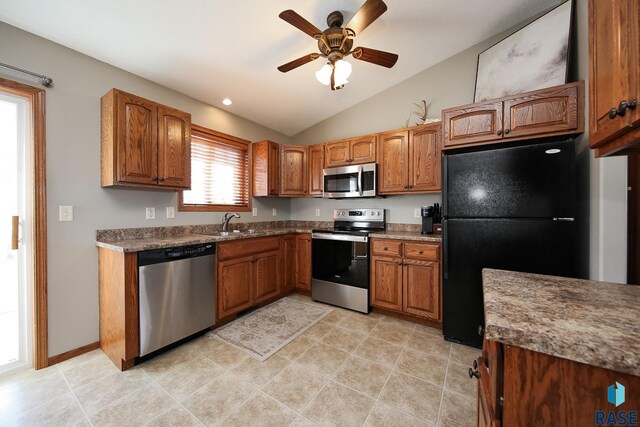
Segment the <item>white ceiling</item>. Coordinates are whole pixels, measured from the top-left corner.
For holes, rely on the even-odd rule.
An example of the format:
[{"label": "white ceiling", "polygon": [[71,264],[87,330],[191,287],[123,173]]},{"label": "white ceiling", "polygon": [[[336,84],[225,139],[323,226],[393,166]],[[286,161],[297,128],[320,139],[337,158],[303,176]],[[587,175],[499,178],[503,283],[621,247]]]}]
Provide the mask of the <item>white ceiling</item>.
[{"label": "white ceiling", "polygon": [[[0,20],[218,107],[291,136],[396,84],[443,60],[558,3],[562,0],[385,0],[389,10],[356,38],[354,46],[363,46],[397,53],[400,59],[392,70],[352,59],[353,72],[345,88],[334,92],[318,83],[314,74],[323,64],[322,58],[284,74],[276,70],[277,66],[317,50],[316,41],[277,17],[282,10],[293,9],[320,29],[326,28],[326,17],[332,10],[341,10],[347,23],[365,0],[311,0],[302,2],[293,0],[108,0],[69,0],[53,2],[49,0],[1,0],[0,5]],[[233,105],[226,107],[220,102],[226,97],[233,99]]]}]

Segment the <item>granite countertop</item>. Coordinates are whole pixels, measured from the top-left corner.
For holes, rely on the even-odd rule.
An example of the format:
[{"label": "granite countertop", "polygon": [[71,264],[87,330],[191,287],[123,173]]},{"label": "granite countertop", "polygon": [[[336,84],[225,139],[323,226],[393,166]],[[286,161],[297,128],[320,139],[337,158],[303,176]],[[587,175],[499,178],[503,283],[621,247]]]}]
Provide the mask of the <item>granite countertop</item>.
[{"label": "granite countertop", "polygon": [[423,234],[419,231],[404,231],[386,230],[382,232],[371,233],[370,237],[376,238],[395,239],[409,240],[431,242],[441,242],[442,238],[440,234]]},{"label": "granite countertop", "polygon": [[495,341],[554,356],[633,375],[640,376],[640,286],[575,279],[490,269],[483,269],[483,278],[485,322],[485,338]]},{"label": "granite countertop", "polygon": [[218,242],[279,235],[293,233],[310,233],[312,229],[298,228],[274,228],[270,229],[257,230],[251,233],[243,232],[238,233],[231,232],[226,236],[203,234],[187,234],[175,236],[165,236],[138,238],[115,240],[97,240],[96,246],[120,252],[137,252],[147,250],[159,249],[182,246],[205,243]]}]

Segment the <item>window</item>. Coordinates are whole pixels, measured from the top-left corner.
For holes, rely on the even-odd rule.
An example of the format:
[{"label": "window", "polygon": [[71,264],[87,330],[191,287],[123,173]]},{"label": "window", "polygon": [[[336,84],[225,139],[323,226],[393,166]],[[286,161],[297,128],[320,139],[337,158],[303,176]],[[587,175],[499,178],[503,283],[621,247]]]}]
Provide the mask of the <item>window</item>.
[{"label": "window", "polygon": [[228,210],[245,211],[250,210],[249,193],[249,141],[244,140],[192,124],[191,141],[191,189],[181,192],[179,203],[179,211],[224,211]]}]

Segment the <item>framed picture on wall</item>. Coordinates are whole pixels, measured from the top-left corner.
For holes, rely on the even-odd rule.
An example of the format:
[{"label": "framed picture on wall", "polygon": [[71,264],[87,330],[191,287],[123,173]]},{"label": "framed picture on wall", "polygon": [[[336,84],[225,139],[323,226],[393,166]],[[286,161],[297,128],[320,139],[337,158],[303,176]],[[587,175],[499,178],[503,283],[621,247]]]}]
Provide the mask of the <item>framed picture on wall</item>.
[{"label": "framed picture on wall", "polygon": [[474,103],[482,101],[563,84],[567,82],[569,55],[571,36],[572,0],[568,0],[479,54],[475,90]]}]

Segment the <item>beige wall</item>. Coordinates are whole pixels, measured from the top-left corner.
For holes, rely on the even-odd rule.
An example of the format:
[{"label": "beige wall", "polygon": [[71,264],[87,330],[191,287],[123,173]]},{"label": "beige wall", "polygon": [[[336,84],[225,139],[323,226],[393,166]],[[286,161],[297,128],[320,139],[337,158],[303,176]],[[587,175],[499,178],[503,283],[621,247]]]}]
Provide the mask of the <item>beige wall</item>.
[{"label": "beige wall", "polygon": [[[294,136],[294,142],[300,144],[314,144],[331,140],[402,127],[415,102],[425,99],[431,103],[428,116],[438,118],[442,109],[473,101],[478,53],[517,29],[522,25],[516,27],[456,55]],[[580,180],[579,201],[582,234],[580,256],[583,262],[581,268],[583,276],[595,279],[622,282],[626,281],[626,157],[596,160],[588,146],[588,131],[578,141],[579,176]],[[386,208],[390,222],[420,222],[412,216],[414,208],[440,200],[440,194],[434,195],[392,197],[364,200],[345,200],[341,201],[298,199],[291,201],[292,219],[315,219],[315,208],[321,208],[321,219],[328,219],[333,206],[347,207],[365,204],[369,206]],[[588,28],[587,0],[574,0],[576,5],[575,22],[576,26],[573,61],[573,74],[577,79],[586,80],[588,93]]]},{"label": "beige wall", "polygon": [[[100,97],[110,89],[116,87],[150,99],[191,113],[195,123],[253,141],[267,138],[282,143],[290,143],[290,138],[247,120],[208,105],[49,41],[0,22],[0,58],[6,63],[50,75],[56,85],[46,92],[48,248],[49,355],[53,356],[98,340],[98,305],[97,250],[95,246],[95,231],[99,229],[211,223],[220,222],[221,213],[176,213],[176,219],[165,219],[165,206],[177,206],[176,193],[144,190],[104,189],[100,187],[99,161],[100,157]],[[254,200],[254,207],[258,208],[259,216],[255,218],[245,211],[241,220],[289,219],[289,200]],[[58,222],[58,205],[74,205],[74,222]],[[36,85],[35,79],[0,69],[0,76]],[[152,221],[143,219],[145,207],[155,207],[157,220]],[[272,217],[272,208],[277,208],[278,216]]]}]

